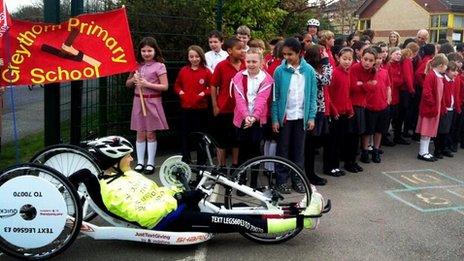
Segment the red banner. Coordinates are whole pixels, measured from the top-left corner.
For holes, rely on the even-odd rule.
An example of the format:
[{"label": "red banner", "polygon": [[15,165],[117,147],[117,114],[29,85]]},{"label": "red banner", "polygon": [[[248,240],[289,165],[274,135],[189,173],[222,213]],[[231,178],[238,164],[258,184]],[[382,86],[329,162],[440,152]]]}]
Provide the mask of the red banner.
[{"label": "red banner", "polygon": [[13,19],[8,31],[3,38],[1,49],[4,64],[1,68],[0,86],[34,84],[39,84],[96,78],[136,70],[136,63],[125,7],[117,10],[101,13],[86,14],[71,18],[67,21],[60,24],[37,23]]},{"label": "red banner", "polygon": [[2,1],[4,0],[0,0],[0,38],[3,38],[3,36],[7,31],[9,28],[10,23],[11,25],[11,19],[10,15],[7,10],[6,4]]}]

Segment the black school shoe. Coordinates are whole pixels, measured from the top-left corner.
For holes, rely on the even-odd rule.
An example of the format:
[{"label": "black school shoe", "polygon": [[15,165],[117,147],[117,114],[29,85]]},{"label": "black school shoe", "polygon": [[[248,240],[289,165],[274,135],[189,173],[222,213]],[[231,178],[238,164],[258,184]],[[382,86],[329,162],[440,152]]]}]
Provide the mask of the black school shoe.
[{"label": "black school shoe", "polygon": [[375,163],[380,163],[381,161],[381,159],[380,154],[378,149],[374,149],[373,153],[372,154],[372,161]]},{"label": "black school shoe", "polygon": [[363,170],[363,168],[356,162],[353,163],[354,166],[357,170],[357,172],[362,172]]},{"label": "black school shoe", "polygon": [[318,176],[315,174],[313,175],[312,176],[308,178],[311,184],[317,186],[322,186],[326,185],[327,181],[327,179],[322,178]]},{"label": "black school shoe", "polygon": [[437,159],[443,159],[443,154],[438,152],[434,152],[433,157]]},{"label": "black school shoe", "polygon": [[139,172],[143,172],[144,168],[144,165],[142,164],[137,164],[134,169],[135,171],[141,173]]},{"label": "black school shoe", "polygon": [[393,143],[394,142],[397,144],[406,145],[410,145],[410,141],[403,139],[405,138],[400,137],[396,137],[393,139]]},{"label": "black school shoe", "polygon": [[306,190],[302,182],[298,181],[297,181],[292,184],[292,186],[293,190],[298,193],[300,194],[304,194],[306,191]]},{"label": "black school shoe", "polygon": [[358,168],[353,164],[355,163],[345,163],[344,167],[346,171],[353,173],[357,173],[358,172]]},{"label": "black school shoe", "polygon": [[396,145],[397,144],[390,139],[391,138],[386,137],[384,138],[383,136],[382,139],[381,143],[383,146],[392,147]]},{"label": "black school shoe", "polygon": [[150,175],[154,174],[155,168],[153,165],[149,164],[145,166],[144,170],[144,174],[146,175]]},{"label": "black school shoe", "polygon": [[442,152],[443,156],[450,157],[450,158],[454,157],[454,155],[451,151],[447,150],[445,150]]},{"label": "black school shoe", "polygon": [[360,158],[360,161],[367,164],[368,163],[370,163],[369,154],[368,150],[362,150]]},{"label": "black school shoe", "polygon": [[421,160],[429,162],[433,162],[437,160],[435,157],[428,153],[423,155],[418,154],[417,157],[420,161]]},{"label": "black school shoe", "polygon": [[326,171],[323,173],[330,176],[337,177],[344,176],[345,174],[345,172],[344,171],[337,168],[327,171]]}]

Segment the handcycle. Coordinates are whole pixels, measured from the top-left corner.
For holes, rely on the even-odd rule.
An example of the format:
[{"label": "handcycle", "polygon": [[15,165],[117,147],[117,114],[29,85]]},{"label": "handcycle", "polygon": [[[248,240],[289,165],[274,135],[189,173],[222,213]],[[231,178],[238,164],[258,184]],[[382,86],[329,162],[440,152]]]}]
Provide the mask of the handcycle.
[{"label": "handcycle", "polygon": [[[144,242],[157,244],[184,245],[204,242],[212,238],[214,233],[218,233],[214,227],[197,228],[186,231],[166,231],[162,229],[146,229],[135,223],[124,220],[109,212],[101,202],[101,196],[95,186],[98,182],[94,173],[85,179],[80,179],[73,176],[76,172],[67,177],[49,166],[31,163],[10,167],[0,174],[0,196],[3,200],[0,204],[0,228],[0,250],[9,255],[21,258],[32,259],[48,258],[57,255],[70,246],[80,232],[95,239],[106,240],[112,239]],[[228,222],[236,222],[237,226],[250,226],[247,222],[236,217],[258,217],[267,221],[277,220],[294,221],[297,225],[292,229],[276,229],[271,232],[257,230],[253,232],[238,229],[230,232],[239,232],[248,239],[261,243],[279,243],[289,240],[301,232],[305,219],[317,219],[330,210],[330,201],[323,207],[322,197],[307,181],[301,170],[293,163],[279,157],[259,157],[251,159],[243,164],[230,177],[214,166],[198,166],[186,164],[180,160],[180,156],[173,156],[166,160],[160,168],[160,180],[165,185],[182,186],[186,189],[201,191],[205,196],[197,203],[201,213],[210,213],[222,218]],[[275,183],[273,175],[266,166],[273,164],[275,168],[286,169],[294,179],[300,179],[305,189],[304,193],[280,194],[274,189]],[[81,196],[93,211],[112,226],[100,227],[83,220]],[[310,215],[304,211],[310,207],[315,209]],[[81,195],[75,190],[78,185]]]}]

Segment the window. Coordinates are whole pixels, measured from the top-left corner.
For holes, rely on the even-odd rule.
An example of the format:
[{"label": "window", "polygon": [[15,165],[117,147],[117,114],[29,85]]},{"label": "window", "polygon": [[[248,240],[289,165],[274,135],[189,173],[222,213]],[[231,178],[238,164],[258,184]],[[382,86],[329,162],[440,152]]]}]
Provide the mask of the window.
[{"label": "window", "polygon": [[430,41],[433,43],[438,42],[438,30],[430,30]]},{"label": "window", "polygon": [[436,42],[439,42],[441,40],[446,40],[447,38],[447,31],[445,30],[440,30],[439,33],[438,41]]},{"label": "window", "polygon": [[431,27],[439,27],[439,17],[438,15],[435,15],[431,16]]},{"label": "window", "polygon": [[440,15],[440,27],[448,27],[448,15]]},{"label": "window", "polygon": [[454,28],[458,29],[459,28],[463,28],[464,26],[464,16],[460,16],[456,15],[454,18]]},{"label": "window", "polygon": [[363,20],[359,20],[359,30],[363,30],[370,29],[371,27],[371,23],[370,19],[361,19]]},{"label": "window", "polygon": [[464,38],[464,29],[463,31],[464,25],[464,16],[462,15],[455,15],[454,18],[454,22],[452,38],[452,42],[455,43],[462,42]]},{"label": "window", "polygon": [[[430,39],[432,43],[437,42],[443,39],[447,39],[448,25],[448,19],[449,15],[447,14],[435,14],[430,16]],[[457,21],[463,23],[462,22],[462,18],[461,20],[457,19],[460,21]],[[455,22],[456,20],[456,16],[454,20],[453,22]]]}]

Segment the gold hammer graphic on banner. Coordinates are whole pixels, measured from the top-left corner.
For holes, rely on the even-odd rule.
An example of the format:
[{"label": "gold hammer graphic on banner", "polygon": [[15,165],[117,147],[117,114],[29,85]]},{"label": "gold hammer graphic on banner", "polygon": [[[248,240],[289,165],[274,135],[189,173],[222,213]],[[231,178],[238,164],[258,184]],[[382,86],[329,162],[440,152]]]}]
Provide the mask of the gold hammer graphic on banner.
[{"label": "gold hammer graphic on banner", "polygon": [[82,53],[82,62],[83,61],[95,67],[99,67],[102,63],[91,57],[90,57],[78,50],[73,47],[72,44],[77,37],[79,33],[78,29],[73,29],[70,33],[65,42],[62,44],[61,49],[64,51],[69,53],[73,55],[79,56],[80,53]]}]

